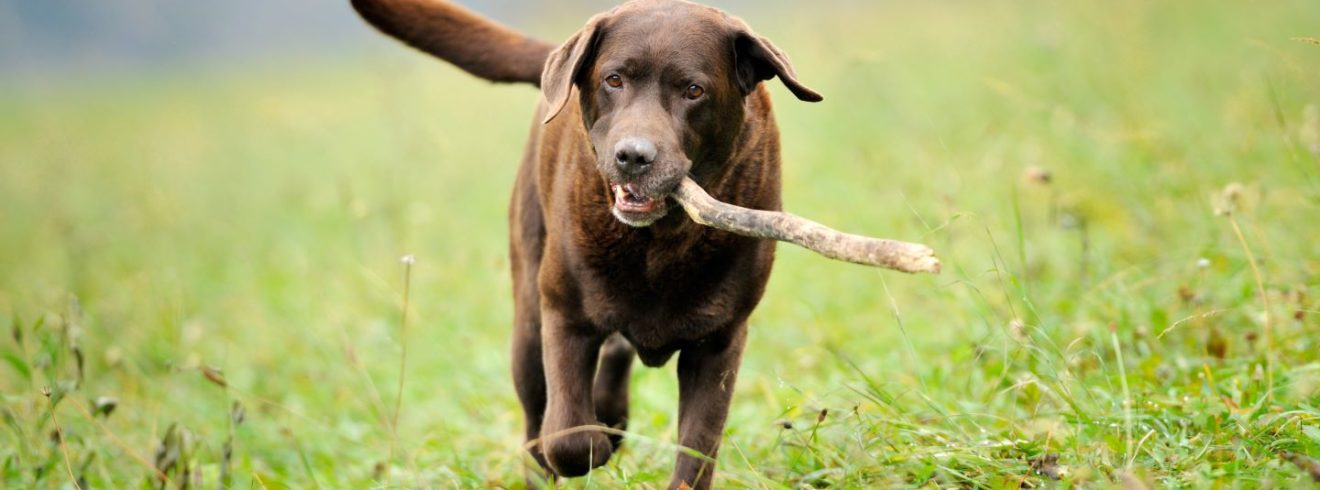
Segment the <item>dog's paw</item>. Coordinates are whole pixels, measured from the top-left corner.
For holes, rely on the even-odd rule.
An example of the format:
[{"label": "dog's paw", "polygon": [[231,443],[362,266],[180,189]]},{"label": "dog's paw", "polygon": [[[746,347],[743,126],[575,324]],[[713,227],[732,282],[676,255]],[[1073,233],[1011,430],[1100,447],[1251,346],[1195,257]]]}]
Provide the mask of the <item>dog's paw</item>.
[{"label": "dog's paw", "polygon": [[592,469],[600,466],[606,463],[612,455],[613,447],[609,439],[605,434],[598,432],[580,432],[558,436],[552,436],[547,440],[543,438],[543,453],[548,464],[555,474],[565,477],[575,477],[584,475]]}]

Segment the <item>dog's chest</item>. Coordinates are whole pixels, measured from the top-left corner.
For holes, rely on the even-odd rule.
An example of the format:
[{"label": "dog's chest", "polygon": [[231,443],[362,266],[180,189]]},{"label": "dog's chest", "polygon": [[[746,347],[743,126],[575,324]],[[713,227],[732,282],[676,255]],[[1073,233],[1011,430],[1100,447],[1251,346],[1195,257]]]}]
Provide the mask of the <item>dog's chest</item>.
[{"label": "dog's chest", "polygon": [[660,240],[644,235],[617,242],[596,242],[583,251],[585,273],[581,278],[584,314],[600,328],[621,333],[633,343],[645,363],[649,365],[661,364],[675,351],[746,318],[758,299],[768,273],[769,261],[761,258],[772,244],[723,236],[705,236],[684,240]]},{"label": "dog's chest", "polygon": [[733,304],[738,299],[725,292],[708,295],[695,295],[688,292],[709,289],[709,284],[702,282],[667,283],[678,290],[646,290],[639,288],[620,290],[607,284],[591,293],[587,315],[597,325],[607,330],[619,332],[635,346],[644,363],[653,366],[663,364],[674,352],[730,325],[738,314]]}]

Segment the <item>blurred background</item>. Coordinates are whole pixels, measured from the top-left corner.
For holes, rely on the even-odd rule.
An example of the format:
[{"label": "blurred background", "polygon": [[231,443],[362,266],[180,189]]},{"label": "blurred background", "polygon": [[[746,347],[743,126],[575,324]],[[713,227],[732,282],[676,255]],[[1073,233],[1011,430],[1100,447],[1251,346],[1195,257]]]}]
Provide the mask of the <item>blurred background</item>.
[{"label": "blurred background", "polygon": [[[843,230],[929,243],[945,261],[941,277],[915,277],[841,264],[783,245],[767,296],[757,311],[720,461],[719,488],[1023,487],[1044,485],[1305,486],[1320,451],[1320,247],[1320,3],[1313,1],[890,1],[709,2],[745,19],[792,56],[803,81],[827,97],[821,104],[802,104],[770,80],[783,140],[786,208]],[[505,224],[507,198],[538,94],[532,87],[492,86],[375,33],[343,1],[233,0],[227,2],[0,0],[0,324],[10,334],[0,341],[0,488],[157,486],[279,488],[522,487],[521,417],[508,374],[509,287]],[[568,487],[664,487],[674,454],[676,390],[672,368],[635,371],[630,443],[605,468]],[[462,3],[538,38],[562,41],[610,2],[499,1]]]},{"label": "blurred background", "polygon": [[[246,63],[304,58],[343,58],[347,55],[362,55],[380,47],[373,31],[365,30],[348,3],[307,0],[237,0],[221,3],[169,2],[154,0],[129,0],[120,2],[63,0],[37,1],[4,0],[0,5],[0,62],[6,67],[2,75],[6,82],[45,83],[64,76],[121,75],[153,70],[233,69]],[[585,22],[585,16],[612,7],[615,3],[599,0],[570,2],[499,0],[463,3],[475,11],[553,40],[565,36],[544,19]],[[726,8],[786,5],[787,1],[757,2],[733,0],[709,4]]]}]

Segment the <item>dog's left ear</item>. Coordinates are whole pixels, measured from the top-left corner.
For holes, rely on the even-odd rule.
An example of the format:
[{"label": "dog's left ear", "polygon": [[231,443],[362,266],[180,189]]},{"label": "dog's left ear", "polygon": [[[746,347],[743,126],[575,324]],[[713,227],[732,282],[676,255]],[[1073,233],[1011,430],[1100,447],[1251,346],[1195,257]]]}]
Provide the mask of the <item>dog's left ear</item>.
[{"label": "dog's left ear", "polygon": [[589,67],[594,59],[597,46],[607,14],[600,14],[591,18],[585,26],[571,37],[561,46],[552,52],[545,63],[541,76],[541,90],[547,104],[547,112],[542,123],[548,123],[557,116],[568,103],[573,87],[583,74],[583,70]]},{"label": "dog's left ear", "polygon": [[786,87],[800,100],[810,102],[818,102],[823,100],[823,96],[802,84],[798,79],[792,65],[787,56],[770,41],[745,29],[738,29],[734,35],[734,46],[735,68],[739,84],[745,94],[750,94],[760,82],[777,76]]}]

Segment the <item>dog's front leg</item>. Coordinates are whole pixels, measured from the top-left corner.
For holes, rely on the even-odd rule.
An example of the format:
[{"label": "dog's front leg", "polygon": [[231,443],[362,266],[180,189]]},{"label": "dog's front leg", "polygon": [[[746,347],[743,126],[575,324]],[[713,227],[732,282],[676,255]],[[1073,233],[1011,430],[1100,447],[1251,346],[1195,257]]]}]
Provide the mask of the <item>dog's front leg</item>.
[{"label": "dog's front leg", "polygon": [[605,463],[612,454],[612,446],[607,435],[590,427],[597,426],[592,389],[599,351],[605,335],[583,320],[571,318],[553,308],[542,306],[542,348],[547,385],[547,406],[541,433],[541,442],[547,463],[556,474],[567,477],[580,476]]},{"label": "dog's front leg", "polygon": [[730,328],[722,338],[708,340],[694,347],[683,350],[679,357],[678,376],[680,392],[679,407],[679,441],[682,446],[699,452],[705,457],[696,457],[683,450],[679,451],[675,472],[669,486],[670,490],[687,487],[699,490],[710,489],[715,471],[715,461],[731,400],[746,336],[746,324],[740,324]]}]

